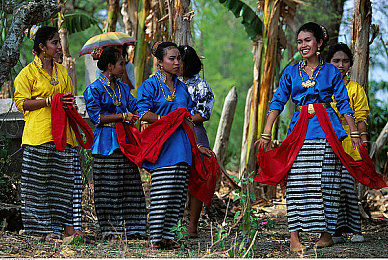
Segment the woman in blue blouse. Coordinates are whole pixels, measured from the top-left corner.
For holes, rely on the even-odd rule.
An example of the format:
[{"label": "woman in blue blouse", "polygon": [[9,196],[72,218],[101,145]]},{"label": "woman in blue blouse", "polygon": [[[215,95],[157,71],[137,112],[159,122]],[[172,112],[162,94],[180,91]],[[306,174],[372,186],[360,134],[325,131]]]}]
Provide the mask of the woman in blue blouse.
[{"label": "woman in blue blouse", "polygon": [[96,126],[94,133],[94,144],[92,150],[92,154],[94,158],[93,170],[95,207],[102,234],[106,237],[117,235],[135,238],[140,238],[146,232],[146,212],[145,199],[138,167],[121,153],[116,133],[115,122],[128,122],[132,124],[137,120],[137,100],[131,95],[129,86],[116,79],[121,77],[124,71],[124,60],[120,52],[114,48],[108,47],[103,50],[97,65],[102,72],[98,79],[88,86],[84,93],[85,103],[90,119]]},{"label": "woman in blue blouse", "polygon": [[[333,245],[332,235],[335,232],[339,208],[341,173],[342,165],[329,144],[315,114],[310,109],[311,117],[308,122],[307,131],[303,144],[287,176],[286,196],[287,206],[288,227],[291,234],[290,243],[290,251],[295,252],[306,249],[299,240],[299,231],[317,232],[321,234],[320,238],[315,247],[324,247]],[[328,40],[327,30],[323,26],[310,22],[302,26],[297,33],[297,47],[303,58],[301,62],[290,66],[285,69],[271,103],[265,127],[260,139],[257,141],[259,149],[269,150],[273,123],[290,97],[297,107],[290,124],[288,134],[293,130],[299,118],[301,105],[322,103],[326,110],[337,137],[341,140],[347,136],[335,112],[330,105],[333,94],[337,104],[337,108],[347,121],[352,132],[357,132],[353,116],[353,112],[349,104],[349,98],[343,82],[341,72],[334,66],[321,60],[320,54]],[[354,134],[352,140],[353,146],[358,147],[361,143],[359,135]]]},{"label": "woman in blue blouse", "polygon": [[[214,96],[210,87],[205,80],[202,79],[198,74],[201,70],[203,65],[194,48],[188,45],[178,46],[182,59],[182,72],[183,81],[186,85],[191,96],[192,104],[191,115],[192,113],[192,120],[194,124],[194,128],[199,144],[210,149],[208,137],[205,129],[202,123],[210,119],[211,114],[214,103]],[[190,196],[190,220],[187,237],[198,238],[198,229],[197,231],[198,222],[202,208],[203,203],[195,197]]]},{"label": "woman in blue blouse", "polygon": [[[157,248],[175,248],[179,246],[174,240],[175,234],[171,229],[183,216],[186,199],[189,171],[192,160],[192,155],[190,143],[187,134],[181,126],[175,131],[164,144],[156,162],[152,163],[147,161],[143,162],[143,167],[151,172],[150,210],[149,215],[150,241],[150,247]],[[152,49],[152,53],[157,59],[159,68],[155,75],[144,81],[138,90],[138,110],[141,121],[151,124],[173,111],[179,108],[187,108],[190,112],[192,105],[191,97],[185,84],[180,81],[176,76],[180,69],[181,57],[176,44],[171,42],[156,42]],[[199,147],[200,152],[210,154],[210,151],[204,147]],[[187,124],[192,127],[192,123],[186,120]]]}]

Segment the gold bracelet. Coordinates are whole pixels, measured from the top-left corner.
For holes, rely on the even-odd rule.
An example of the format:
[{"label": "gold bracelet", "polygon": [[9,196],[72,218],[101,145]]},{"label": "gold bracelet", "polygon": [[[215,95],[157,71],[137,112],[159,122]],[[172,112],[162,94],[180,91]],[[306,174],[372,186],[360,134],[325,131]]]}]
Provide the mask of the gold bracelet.
[{"label": "gold bracelet", "polygon": [[45,101],[46,103],[46,107],[49,107],[49,97],[46,97]]},{"label": "gold bracelet", "polygon": [[360,135],[360,131],[354,131],[349,133],[352,135],[352,134],[356,135]]},{"label": "gold bracelet", "polygon": [[261,136],[262,139],[266,140],[271,141],[271,137],[265,136]]},{"label": "gold bracelet", "polygon": [[350,137],[353,138],[360,138],[360,135],[354,135],[356,134],[352,135],[351,133]]},{"label": "gold bracelet", "polygon": [[262,133],[261,136],[273,137],[272,136],[272,134],[268,134]]},{"label": "gold bracelet", "polygon": [[127,113],[122,113],[123,120],[121,121],[124,122],[125,122],[127,115]]},{"label": "gold bracelet", "polygon": [[197,147],[198,149],[202,147],[204,146],[202,145],[198,143],[197,142]]},{"label": "gold bracelet", "polygon": [[161,119],[161,115],[157,115],[158,120],[160,120]]},{"label": "gold bracelet", "polygon": [[361,141],[364,143],[368,143],[368,141]]},{"label": "gold bracelet", "polygon": [[369,135],[369,133],[367,132],[361,132],[360,135]]}]

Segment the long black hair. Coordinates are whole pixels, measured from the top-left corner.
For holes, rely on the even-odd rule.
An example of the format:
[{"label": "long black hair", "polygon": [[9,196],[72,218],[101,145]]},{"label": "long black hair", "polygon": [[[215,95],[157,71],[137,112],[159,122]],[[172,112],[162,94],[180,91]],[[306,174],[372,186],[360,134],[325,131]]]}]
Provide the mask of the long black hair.
[{"label": "long black hair", "polygon": [[182,59],[183,63],[183,76],[187,78],[190,78],[197,74],[201,71],[203,65],[200,59],[195,50],[195,49],[188,45],[178,46]]}]

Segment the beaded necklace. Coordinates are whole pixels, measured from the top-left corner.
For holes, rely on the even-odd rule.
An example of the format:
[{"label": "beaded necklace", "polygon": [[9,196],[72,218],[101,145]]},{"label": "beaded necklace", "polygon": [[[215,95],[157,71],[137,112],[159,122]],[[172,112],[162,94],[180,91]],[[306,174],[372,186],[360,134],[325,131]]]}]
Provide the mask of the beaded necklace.
[{"label": "beaded necklace", "polygon": [[[301,79],[302,79],[302,86],[305,88],[309,88],[315,86],[315,81],[322,67],[322,61],[318,66],[319,68],[317,73],[316,73],[314,78],[312,73],[311,77],[310,75],[309,78],[305,83],[302,74],[302,64],[304,64],[305,63],[301,61],[300,63],[299,61],[299,66],[298,66]],[[308,73],[304,70],[304,67],[303,69],[308,75]]]},{"label": "beaded necklace", "polygon": [[117,97],[116,92],[113,90],[112,90],[116,99],[115,101],[114,97],[111,94],[106,86],[106,85],[110,87],[110,83],[109,79],[102,74],[100,74],[99,80],[102,84],[104,88],[108,94],[111,98],[115,106],[121,106],[122,102],[121,101],[121,92],[120,87],[117,83],[116,85],[118,89],[119,95],[119,97]]},{"label": "beaded necklace", "polygon": [[[165,100],[169,102],[173,102],[176,96],[175,91],[176,93],[176,87],[177,79],[174,83],[173,86],[173,90],[171,96],[169,95],[166,97],[163,87],[161,83],[162,79],[161,80],[162,76],[160,71],[159,70],[156,74],[156,76],[158,80],[160,87],[164,96]],[[164,77],[165,79],[165,75],[163,75]]]},{"label": "beaded necklace", "polygon": [[55,62],[53,62],[55,70],[56,78],[55,80],[52,76],[51,76],[50,80],[43,72],[40,68],[35,61],[33,61],[36,67],[40,73],[42,75],[48,80],[51,85],[55,86],[59,84],[58,78],[58,74],[57,67]]},{"label": "beaded necklace", "polygon": [[350,81],[350,78],[347,78],[346,82],[344,82],[345,84],[346,87]]}]

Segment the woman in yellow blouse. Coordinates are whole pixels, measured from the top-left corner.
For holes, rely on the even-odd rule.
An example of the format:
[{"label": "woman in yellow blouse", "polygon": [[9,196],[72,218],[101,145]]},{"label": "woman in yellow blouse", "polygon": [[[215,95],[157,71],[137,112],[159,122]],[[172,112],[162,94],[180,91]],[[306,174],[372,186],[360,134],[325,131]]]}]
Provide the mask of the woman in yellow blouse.
[{"label": "woman in yellow blouse", "polygon": [[82,180],[78,154],[76,149],[77,143],[73,132],[67,123],[66,127],[67,137],[67,147],[63,152],[56,150],[53,140],[51,125],[51,104],[53,95],[57,93],[63,93],[63,105],[72,104],[74,99],[72,82],[65,67],[52,60],[58,58],[61,52],[61,45],[57,28],[44,26],[37,30],[34,40],[34,60],[24,68],[15,79],[15,103],[18,109],[24,114],[25,124],[22,139],[23,155],[21,181],[22,220],[25,231],[42,234],[42,240],[57,238],[62,234],[66,237],[77,233],[84,234],[80,231],[81,225],[81,212]]},{"label": "woman in yellow blouse", "polygon": [[[337,43],[329,49],[326,60],[337,67],[343,75],[343,79],[346,86],[351,106],[354,112],[355,121],[362,140],[365,144],[367,140],[367,125],[366,121],[369,114],[369,107],[366,94],[363,88],[356,82],[349,79],[347,75],[346,75],[353,63],[353,56],[348,46],[343,43]],[[343,243],[345,239],[341,236],[343,232],[351,232],[354,234],[350,241],[355,242],[363,242],[364,238],[361,233],[361,223],[360,214],[358,206],[358,199],[355,193],[354,186],[354,178],[349,174],[347,170],[343,167],[341,182],[341,191],[340,212],[337,224],[336,232],[333,237],[333,241],[336,243]],[[345,151],[355,160],[361,160],[361,159],[358,149],[353,149],[349,134],[350,130],[344,118],[339,114],[334,102],[332,106],[336,111],[341,120],[343,127],[349,135],[342,142]]]}]

